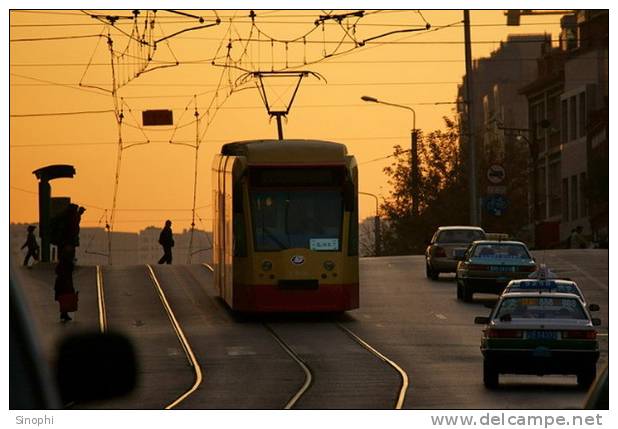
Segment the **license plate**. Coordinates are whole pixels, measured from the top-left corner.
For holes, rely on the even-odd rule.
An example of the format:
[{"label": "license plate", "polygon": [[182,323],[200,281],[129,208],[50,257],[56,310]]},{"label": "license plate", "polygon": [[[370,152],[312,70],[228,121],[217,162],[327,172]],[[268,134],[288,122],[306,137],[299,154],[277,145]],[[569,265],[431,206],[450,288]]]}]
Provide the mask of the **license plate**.
[{"label": "license plate", "polygon": [[527,331],[526,334],[526,338],[532,340],[555,340],[558,338],[557,333],[556,331],[551,331],[536,330],[532,331]]},{"label": "license plate", "polygon": [[491,266],[490,269],[491,271],[496,272],[514,272],[514,267],[512,266]]}]

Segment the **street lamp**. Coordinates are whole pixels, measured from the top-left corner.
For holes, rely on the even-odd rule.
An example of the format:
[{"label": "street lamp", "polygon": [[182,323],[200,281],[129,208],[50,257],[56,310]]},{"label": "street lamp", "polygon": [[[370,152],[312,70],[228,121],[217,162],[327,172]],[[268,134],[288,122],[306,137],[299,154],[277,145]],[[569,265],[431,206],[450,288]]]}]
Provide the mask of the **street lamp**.
[{"label": "street lamp", "polygon": [[419,175],[418,160],[418,146],[417,142],[418,138],[416,127],[416,114],[414,109],[409,106],[382,101],[374,97],[363,95],[360,99],[366,102],[371,102],[404,109],[411,111],[413,115],[413,122],[411,136],[411,182],[412,204],[412,216],[418,216]]},{"label": "street lamp", "polygon": [[375,256],[380,256],[381,229],[380,225],[379,208],[379,203],[378,196],[372,193],[364,192],[359,192],[359,194],[373,197],[375,200],[375,208],[376,212],[374,220],[374,248]]}]

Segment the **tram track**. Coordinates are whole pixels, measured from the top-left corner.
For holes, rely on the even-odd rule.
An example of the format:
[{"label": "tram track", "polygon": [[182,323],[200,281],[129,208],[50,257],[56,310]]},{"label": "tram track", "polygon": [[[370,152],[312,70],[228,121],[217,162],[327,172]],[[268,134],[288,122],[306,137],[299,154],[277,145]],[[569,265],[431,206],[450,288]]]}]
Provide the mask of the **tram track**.
[{"label": "tram track", "polygon": [[176,407],[196,391],[203,380],[202,370],[190,344],[168,301],[166,296],[157,278],[151,265],[146,264],[150,278],[165,310],[172,326],[179,341],[188,360],[190,365],[193,369],[195,374],[195,379],[193,385],[186,391],[165,407],[165,409],[171,409]]},{"label": "tram track", "polygon": [[[189,364],[193,369],[195,376],[192,386],[177,397],[164,408],[169,409],[175,408],[195,392],[203,380],[202,370],[197,360],[190,344],[171,306],[152,267],[148,263],[146,266],[148,276],[164,309],[176,336],[181,345]],[[106,305],[103,271],[100,265],[96,265],[96,272],[97,302],[99,324],[99,328],[102,333],[108,332],[107,306]]]},{"label": "tram track", "polygon": [[[277,343],[300,367],[305,375],[305,380],[301,386],[285,405],[283,409],[293,409],[298,402],[309,390],[316,378],[312,372],[311,368],[289,342],[288,342],[277,332],[276,328],[272,323],[261,323]],[[401,380],[396,400],[393,407],[395,409],[402,409],[404,404],[409,384],[409,378],[404,369],[391,359],[379,351],[351,330],[338,322],[333,322],[334,325],[351,339],[365,350],[384,363],[392,368],[398,373]],[[206,263],[201,264],[213,273],[213,267]]]}]

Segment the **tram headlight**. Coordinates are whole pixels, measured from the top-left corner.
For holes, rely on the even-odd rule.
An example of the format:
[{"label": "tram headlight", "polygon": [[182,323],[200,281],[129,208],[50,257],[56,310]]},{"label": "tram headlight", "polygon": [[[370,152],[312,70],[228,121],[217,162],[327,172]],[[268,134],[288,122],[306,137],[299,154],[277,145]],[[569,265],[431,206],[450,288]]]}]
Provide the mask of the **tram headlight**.
[{"label": "tram headlight", "polygon": [[264,260],[266,261],[263,261],[261,267],[263,271],[270,271],[272,268],[272,262],[268,260]]},{"label": "tram headlight", "polygon": [[323,267],[328,271],[332,271],[335,267],[335,263],[332,261],[328,260],[323,263]]}]

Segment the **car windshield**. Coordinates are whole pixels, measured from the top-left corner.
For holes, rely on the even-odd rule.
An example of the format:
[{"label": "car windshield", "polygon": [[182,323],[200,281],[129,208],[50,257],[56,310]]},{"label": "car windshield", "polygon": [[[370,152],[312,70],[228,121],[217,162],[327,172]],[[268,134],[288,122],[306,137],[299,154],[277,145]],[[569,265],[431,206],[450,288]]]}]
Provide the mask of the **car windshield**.
[{"label": "car windshield", "polygon": [[495,315],[495,319],[504,319],[508,317],[512,319],[518,318],[541,319],[588,319],[579,300],[575,298],[555,297],[535,297],[511,297],[503,299]]},{"label": "car windshield", "polygon": [[440,232],[436,242],[443,243],[457,243],[468,244],[476,240],[483,239],[485,236],[482,230],[461,229],[454,229],[450,230],[444,230]]},{"label": "car windshield", "polygon": [[341,247],[342,219],[343,215],[342,206],[342,194],[340,190],[296,191],[285,191],[255,190],[250,193],[255,251],[275,251],[292,248],[305,248],[317,251],[339,251]]},{"label": "car windshield", "polygon": [[527,250],[523,245],[517,244],[495,243],[491,244],[479,244],[475,247],[472,255],[473,257],[502,258],[531,259],[530,255]]}]

